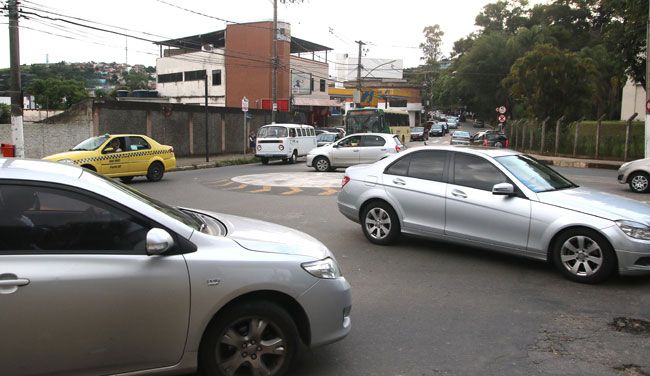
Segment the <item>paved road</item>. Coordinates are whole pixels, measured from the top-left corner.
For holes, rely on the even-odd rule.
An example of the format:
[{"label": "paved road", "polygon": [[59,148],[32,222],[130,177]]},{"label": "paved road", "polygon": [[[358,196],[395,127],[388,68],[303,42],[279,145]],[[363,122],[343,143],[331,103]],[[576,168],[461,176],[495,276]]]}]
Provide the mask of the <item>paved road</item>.
[{"label": "paved road", "polygon": [[[341,216],[336,209],[336,196],[302,192],[286,195],[263,192],[249,193],[254,189],[220,186],[235,177],[272,173],[314,172],[302,163],[295,165],[250,165],[170,173],[160,183],[134,182],[132,186],[166,202],[262,219],[299,229],[320,239],[334,252],[353,288],[353,331],[344,341],[304,353],[291,375],[547,375],[606,375],[633,374],[637,371],[650,373],[650,334],[635,335],[617,331],[610,325],[618,317],[636,318],[650,321],[650,277],[617,277],[605,284],[593,286],[570,283],[544,263],[463,247],[412,238],[403,238],[397,245],[385,247],[370,244],[363,236],[360,227]],[[624,187],[610,183],[612,171],[561,169],[579,184],[591,183],[624,194]]]}]

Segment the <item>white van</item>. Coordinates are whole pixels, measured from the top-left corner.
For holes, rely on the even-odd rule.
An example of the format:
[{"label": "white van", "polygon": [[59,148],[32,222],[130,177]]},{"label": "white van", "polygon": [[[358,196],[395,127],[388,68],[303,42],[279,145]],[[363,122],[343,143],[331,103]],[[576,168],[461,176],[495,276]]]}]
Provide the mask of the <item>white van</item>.
[{"label": "white van", "polygon": [[307,155],[310,150],[316,148],[317,144],[314,127],[308,125],[292,124],[272,124],[261,127],[258,131],[256,142],[256,156],[261,158],[262,164],[267,164],[270,159],[281,159],[285,162],[291,163],[295,163],[298,157]]}]

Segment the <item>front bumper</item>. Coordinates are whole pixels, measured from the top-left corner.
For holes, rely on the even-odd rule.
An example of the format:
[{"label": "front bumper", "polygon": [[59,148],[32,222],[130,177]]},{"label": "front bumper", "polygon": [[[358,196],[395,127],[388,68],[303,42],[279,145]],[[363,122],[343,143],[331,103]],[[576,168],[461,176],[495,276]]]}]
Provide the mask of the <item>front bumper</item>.
[{"label": "front bumper", "polygon": [[311,338],[310,347],[315,347],[325,345],[342,339],[347,336],[351,329],[351,319],[350,315],[352,304],[350,285],[344,277],[334,279],[322,279],[301,295],[297,300],[304,308],[311,325]]},{"label": "front bumper", "polygon": [[622,275],[645,274],[650,274],[650,241],[631,238],[623,233],[618,226],[613,226],[603,230],[613,247],[617,256],[619,273]]},{"label": "front bumper", "polygon": [[313,167],[312,164],[313,160],[315,157],[315,155],[308,154],[306,157],[306,163],[307,167]]}]

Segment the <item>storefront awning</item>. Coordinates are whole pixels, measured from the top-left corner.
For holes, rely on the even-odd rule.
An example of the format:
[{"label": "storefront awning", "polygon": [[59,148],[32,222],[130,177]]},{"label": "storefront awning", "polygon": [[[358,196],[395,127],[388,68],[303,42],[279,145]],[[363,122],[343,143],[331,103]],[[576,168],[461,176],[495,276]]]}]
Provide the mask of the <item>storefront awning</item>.
[{"label": "storefront awning", "polygon": [[334,100],[329,99],[309,98],[294,97],[293,102],[294,106],[305,106],[328,107],[339,107],[340,103]]}]

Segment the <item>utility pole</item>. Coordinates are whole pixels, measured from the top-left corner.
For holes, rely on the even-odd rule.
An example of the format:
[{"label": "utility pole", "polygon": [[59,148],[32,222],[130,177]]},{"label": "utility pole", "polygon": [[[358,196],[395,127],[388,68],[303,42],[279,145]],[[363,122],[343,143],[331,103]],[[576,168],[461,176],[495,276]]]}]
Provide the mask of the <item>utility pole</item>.
[{"label": "utility pole", "polygon": [[276,119],[277,105],[277,72],[278,62],[277,39],[277,0],[274,0],[273,3],[273,30],[272,45],[273,50],[272,71],[272,107],[271,122],[275,123]]},{"label": "utility pole", "polygon": [[361,101],[361,91],[362,87],[361,82],[361,70],[362,66],[361,62],[362,50],[362,46],[366,44],[360,40],[354,42],[359,44],[358,54],[357,75],[357,79],[356,88],[357,92],[355,98],[355,107],[358,107]]},{"label": "utility pole", "polygon": [[18,13],[17,0],[9,0],[9,27],[11,83],[10,87],[11,99],[11,130],[12,142],[15,146],[15,157],[21,158],[25,158],[24,147],[23,124],[23,99],[21,83],[19,40]]},{"label": "utility pole", "polygon": [[646,102],[645,131],[645,137],[644,154],[645,158],[650,158],[650,6],[649,9],[649,15],[647,23],[646,55]]}]

